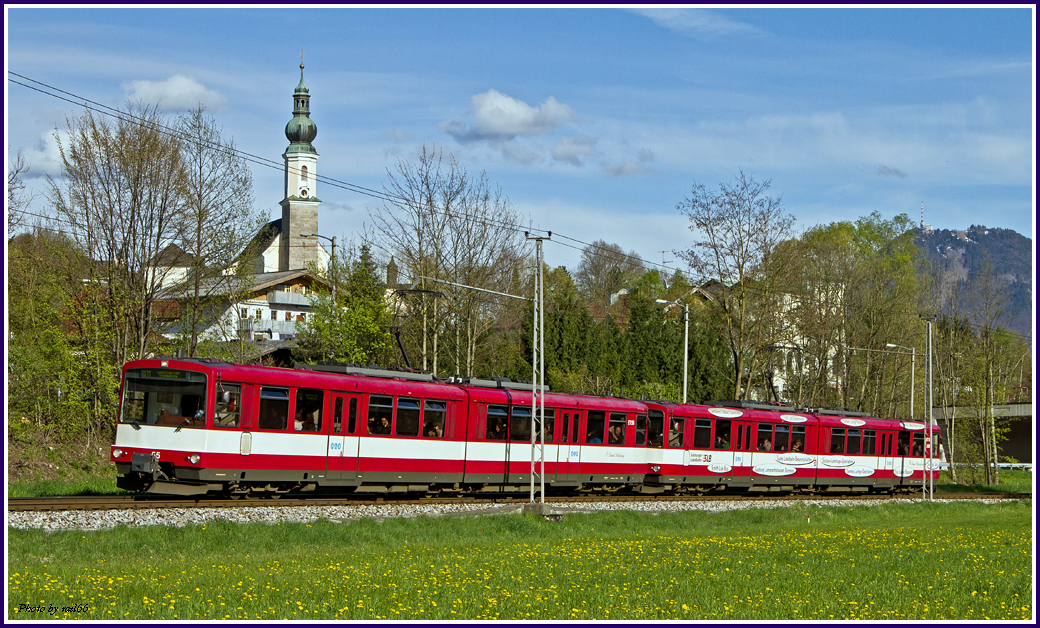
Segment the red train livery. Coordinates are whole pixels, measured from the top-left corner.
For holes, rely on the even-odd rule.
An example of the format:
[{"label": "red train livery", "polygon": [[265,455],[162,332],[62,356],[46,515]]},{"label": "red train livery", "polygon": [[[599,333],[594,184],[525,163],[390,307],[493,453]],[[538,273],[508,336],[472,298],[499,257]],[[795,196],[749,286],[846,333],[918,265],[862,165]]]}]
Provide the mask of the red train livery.
[{"label": "red train livery", "polygon": [[937,478],[938,429],[927,439],[925,424],[876,418],[848,411],[804,410],[731,401],[703,406],[546,392],[544,418],[532,440],[532,385],[497,379],[439,380],[430,375],[344,366],[299,366],[295,369],[237,365],[213,360],[153,359],[125,364],[116,440],[111,453],[123,489],[189,495],[220,491],[234,496],[252,492],[276,494],[328,487],[374,491],[528,491],[534,470],[537,485],[555,489],[615,491],[624,488],[650,493],[725,489],[756,491],[907,491],[920,489],[927,470]]}]

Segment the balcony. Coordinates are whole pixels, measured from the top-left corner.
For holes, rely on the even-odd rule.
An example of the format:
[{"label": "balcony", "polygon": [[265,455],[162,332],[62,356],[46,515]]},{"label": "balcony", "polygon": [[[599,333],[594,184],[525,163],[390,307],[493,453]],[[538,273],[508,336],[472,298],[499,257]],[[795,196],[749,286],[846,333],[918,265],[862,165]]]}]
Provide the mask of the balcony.
[{"label": "balcony", "polygon": [[292,305],[309,307],[311,304],[310,295],[306,295],[297,293],[280,291],[272,291],[267,293],[267,302],[271,304]]},{"label": "balcony", "polygon": [[265,319],[240,319],[238,326],[238,332],[246,332],[265,333],[269,331],[274,333],[276,340],[279,334],[296,334],[296,321],[284,321]]}]

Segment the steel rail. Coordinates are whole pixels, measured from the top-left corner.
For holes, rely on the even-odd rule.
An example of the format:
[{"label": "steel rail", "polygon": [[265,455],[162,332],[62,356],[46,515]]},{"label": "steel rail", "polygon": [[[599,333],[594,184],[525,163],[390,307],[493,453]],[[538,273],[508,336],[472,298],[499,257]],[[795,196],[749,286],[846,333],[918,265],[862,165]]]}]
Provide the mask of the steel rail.
[{"label": "steel rail", "polygon": [[[314,496],[249,497],[236,499],[219,496],[210,497],[202,496],[183,497],[142,495],[23,497],[8,498],[8,512],[24,512],[190,508],[238,508],[389,505],[458,504],[484,504],[490,507],[504,505],[528,503],[528,496],[495,494],[491,495],[430,496],[400,495],[375,493],[365,494]],[[885,499],[921,499],[921,492],[905,494],[863,493],[847,494],[829,492],[808,494],[754,493],[749,494],[675,495],[618,494],[612,495],[546,495],[546,503],[614,503],[655,501],[660,502],[698,502],[747,500],[766,501],[811,501]],[[946,493],[936,495],[937,499],[958,500],[995,499],[999,500],[1032,499],[1031,493]]]}]

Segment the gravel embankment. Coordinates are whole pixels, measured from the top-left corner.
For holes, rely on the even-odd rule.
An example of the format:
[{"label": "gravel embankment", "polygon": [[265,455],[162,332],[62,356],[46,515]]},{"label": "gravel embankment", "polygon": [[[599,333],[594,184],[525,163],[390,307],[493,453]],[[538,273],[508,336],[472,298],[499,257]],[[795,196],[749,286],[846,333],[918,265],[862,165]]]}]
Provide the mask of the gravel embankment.
[{"label": "gravel embankment", "polygon": [[[269,523],[288,522],[309,522],[321,519],[342,522],[367,518],[377,520],[401,517],[510,514],[520,512],[523,505],[490,507],[480,504],[422,505],[387,505],[212,508],[82,511],[8,512],[8,525],[17,529],[70,530],[83,530],[87,531],[109,529],[122,525],[131,527],[156,525],[177,527],[220,520],[238,523],[261,522]],[[835,498],[806,501],[784,500],[703,501],[693,502],[662,502],[649,500],[633,502],[561,503],[550,504],[550,514],[567,514],[608,510],[630,510],[654,513],[693,510],[718,511],[789,506],[797,503],[816,506],[841,506],[848,505],[871,506],[895,501],[910,502],[916,500],[864,499],[849,500]]]}]

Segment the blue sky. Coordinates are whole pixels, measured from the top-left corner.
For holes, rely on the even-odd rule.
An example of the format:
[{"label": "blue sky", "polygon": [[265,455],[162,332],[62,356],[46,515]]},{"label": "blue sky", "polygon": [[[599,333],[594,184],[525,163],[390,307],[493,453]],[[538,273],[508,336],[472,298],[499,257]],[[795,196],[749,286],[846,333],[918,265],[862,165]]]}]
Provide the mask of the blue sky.
[{"label": "blue sky", "polygon": [[[801,229],[879,212],[887,218],[906,212],[938,228],[1003,227],[1033,237],[1035,194],[1034,12],[1030,8],[984,9],[586,9],[270,9],[63,9],[7,8],[7,70],[106,105],[160,98],[166,111],[181,112],[202,101],[241,150],[280,162],[303,49],[321,176],[380,190],[398,159],[411,160],[423,144],[443,147],[474,175],[483,169],[533,225],[588,242],[606,239],[657,263],[693,241],[687,220],[674,209],[697,181],[713,189],[742,170],[771,184]],[[6,87],[8,159],[21,148],[32,167],[28,184],[42,187],[41,175],[58,173],[51,132],[82,109],[9,82]],[[326,185],[319,187],[321,233],[354,239],[380,201]],[[256,206],[277,218],[283,190],[280,171],[253,166]],[[554,243],[545,245],[547,263],[575,268],[581,253]],[[47,210],[41,197],[32,209]]]}]

